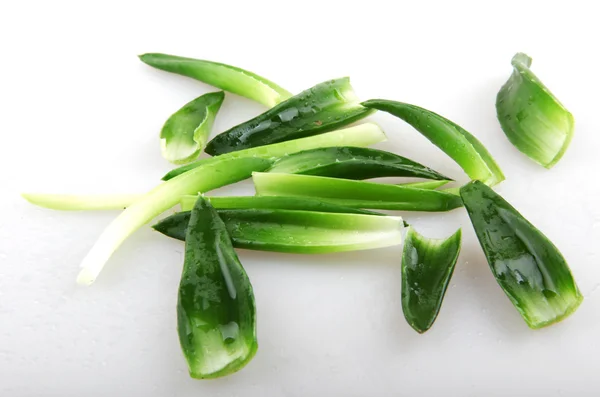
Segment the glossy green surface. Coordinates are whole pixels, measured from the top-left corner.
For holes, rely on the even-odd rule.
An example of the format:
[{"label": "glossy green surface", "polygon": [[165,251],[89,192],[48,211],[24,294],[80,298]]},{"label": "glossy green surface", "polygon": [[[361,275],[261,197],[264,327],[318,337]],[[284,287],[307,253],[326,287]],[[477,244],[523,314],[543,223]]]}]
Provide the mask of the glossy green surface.
[{"label": "glossy green surface", "polygon": [[268,172],[312,175],[359,180],[372,178],[397,176],[408,177],[415,177],[438,180],[448,180],[451,179],[431,169],[409,159],[385,151],[369,148],[341,146],[337,147],[319,148],[290,154],[277,160]]},{"label": "glossy green surface", "polygon": [[272,81],[243,69],[229,65],[210,61],[157,53],[148,53],[139,56],[141,61],[155,68],[193,78],[226,91],[251,99],[268,107],[272,107],[293,95]]},{"label": "glossy green surface", "polygon": [[237,371],[244,367],[256,353],[258,347],[256,335],[256,311],[252,285],[234,250],[225,225],[216,212],[204,198],[200,197],[191,213],[185,239],[185,260],[178,293],[177,312],[178,333],[182,350],[188,364],[190,376],[200,379],[221,377]]},{"label": "glossy green surface", "polygon": [[344,145],[351,146],[367,146],[387,140],[386,137],[378,125],[371,123],[365,123],[359,125],[338,130],[310,137],[263,146],[232,152],[213,158],[203,159],[172,170],[163,177],[163,180],[168,180],[174,177],[197,167],[228,158],[257,157],[270,159],[283,156],[300,151],[323,147],[327,147]]},{"label": "glossy green surface", "polygon": [[570,271],[567,263],[557,248],[536,228],[523,217],[517,210],[491,189],[479,181],[473,181],[461,188],[460,193],[490,267],[497,281],[523,318],[530,327],[536,329],[558,322],[576,310],[583,298]]},{"label": "glossy green surface", "polygon": [[435,113],[414,105],[388,100],[375,99],[361,103],[366,107],[381,110],[400,118],[412,126],[434,144],[456,161],[471,179],[478,179],[491,186],[501,182],[505,179],[501,169],[481,142],[466,130],[453,122]]},{"label": "glossy green surface", "polygon": [[[403,220],[398,217],[341,213],[270,209],[224,209],[217,212],[224,222],[235,247],[248,249],[291,253],[312,254],[351,251],[385,247],[400,244],[402,239]],[[190,212],[180,212],[169,217],[154,225],[154,229],[172,238],[181,239],[185,236],[185,232],[190,216]]]},{"label": "glossy green surface", "polygon": [[88,285],[94,282],[113,252],[135,231],[156,217],[177,204],[184,195],[195,194],[215,189],[248,178],[253,171],[265,170],[273,163],[269,160],[258,158],[242,158],[230,159],[222,159],[195,169],[170,180],[162,183],[129,206],[107,226],[81,263],[81,270],[77,279],[78,283]]},{"label": "glossy green surface", "polygon": [[212,128],[216,115],[220,108],[224,98],[224,92],[213,92],[201,96],[189,102],[176,112],[165,122],[160,135],[162,152],[163,156],[169,161],[177,164],[181,164],[194,160],[205,146]]},{"label": "glossy green surface", "polygon": [[419,234],[410,226],[406,236],[402,258],[402,307],[405,318],[412,328],[421,333],[427,331],[433,324],[440,310],[444,296],[453,273],[461,246],[461,229],[446,239],[430,239]]},{"label": "glossy green surface", "polygon": [[559,161],[568,147],[574,131],[574,119],[572,115],[530,70],[532,59],[524,53],[517,53],[512,60],[513,72],[511,76],[498,93],[496,100],[497,116],[503,130],[508,138],[515,147],[533,160],[549,169]]},{"label": "glossy green surface", "polygon": [[446,211],[463,206],[460,197],[435,190],[409,188],[401,186],[316,176],[254,172],[253,178],[257,194],[267,196],[286,196],[309,197],[349,207],[358,208],[418,211]]},{"label": "glossy green surface", "polygon": [[[317,199],[297,197],[267,196],[218,196],[216,197],[206,197],[216,209],[281,209],[323,212],[342,213],[349,213],[373,215],[384,215],[376,212],[347,207],[321,201]],[[182,211],[190,211],[197,199],[196,195],[183,196],[180,202]]]},{"label": "glossy green surface", "polygon": [[240,150],[302,138],[335,130],[359,120],[371,114],[373,110],[363,107],[354,93],[348,78],[341,78],[319,84],[279,104],[253,119],[236,126],[218,135],[207,144],[205,152],[213,156]]}]

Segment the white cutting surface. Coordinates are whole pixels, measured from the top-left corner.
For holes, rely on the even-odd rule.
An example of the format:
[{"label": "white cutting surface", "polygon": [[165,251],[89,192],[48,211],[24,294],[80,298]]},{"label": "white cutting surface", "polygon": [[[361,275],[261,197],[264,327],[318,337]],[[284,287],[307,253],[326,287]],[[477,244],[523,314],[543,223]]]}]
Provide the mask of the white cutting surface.
[{"label": "white cutting surface", "polygon": [[[597,13],[583,2],[411,2],[323,2],[239,2],[50,2],[8,1],[0,3],[0,282],[0,396],[328,396],[597,396],[600,347],[600,218],[598,94],[600,90]],[[79,262],[117,212],[59,212],[32,207],[17,195],[23,191],[66,193],[142,193],[154,187],[171,167],[160,155],[158,133],[165,119],[187,101],[213,88],[193,80],[155,70],[137,61],[137,53],[162,52],[221,61],[256,71],[296,93],[323,80],[349,75],[360,98],[391,98],[416,104],[443,114],[471,131],[487,146],[504,169],[507,180],[496,189],[559,246],[568,261],[586,299],[578,311],[565,322],[543,330],[530,331],[494,281],[464,210],[441,214],[404,213],[405,218],[426,236],[443,237],[463,226],[463,249],[439,318],[429,333],[418,335],[404,322],[400,301],[400,248],[319,256],[302,256],[243,251],[238,252],[254,285],[258,310],[259,352],[243,371],[219,380],[201,381],[189,379],[176,334],[175,304],[184,246],[145,228],[130,238],[113,256],[95,285],[88,288],[75,285]],[[570,148],[556,168],[548,171],[525,158],[506,140],[495,117],[494,97],[511,72],[510,59],[519,50],[533,56],[533,69],[573,113],[578,125]],[[407,156],[464,182],[466,178],[457,165],[404,122],[382,113],[370,117],[384,128],[390,141],[376,146]],[[214,129],[218,133],[265,110],[259,105],[228,93]],[[219,194],[253,194],[250,182],[220,190]]]}]

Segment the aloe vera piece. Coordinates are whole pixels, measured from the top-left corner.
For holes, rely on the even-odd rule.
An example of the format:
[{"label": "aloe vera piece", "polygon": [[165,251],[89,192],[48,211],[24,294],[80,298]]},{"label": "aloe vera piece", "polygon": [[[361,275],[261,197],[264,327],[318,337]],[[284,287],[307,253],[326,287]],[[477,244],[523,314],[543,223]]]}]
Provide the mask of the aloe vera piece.
[{"label": "aloe vera piece", "polygon": [[265,170],[273,163],[269,160],[257,158],[241,158],[239,159],[227,159],[197,168],[161,184],[128,207],[108,225],[81,263],[81,270],[77,279],[78,283],[88,285],[93,283],[114,251],[134,232],[160,214],[179,203],[182,196],[210,190],[248,178],[252,171]]},{"label": "aloe vera piece", "polygon": [[342,146],[336,147],[318,148],[295,153],[282,157],[275,162],[268,172],[298,174],[323,176],[358,180],[382,177],[400,176],[405,177],[417,177],[438,180],[448,180],[451,179],[429,168],[411,160],[386,151],[369,148]]},{"label": "aloe vera piece", "polygon": [[412,126],[459,164],[470,178],[480,180],[490,186],[500,183],[505,178],[500,168],[483,144],[470,133],[455,123],[433,112],[417,106],[400,102],[379,99],[375,99],[361,103],[366,107],[372,108],[387,112],[403,120]]},{"label": "aloe vera piece", "polygon": [[173,169],[164,176],[162,180],[168,180],[201,165],[209,164],[220,159],[248,157],[276,158],[300,151],[323,147],[340,146],[338,145],[351,146],[367,146],[387,140],[386,136],[378,125],[371,123],[365,123],[359,125],[322,134],[309,137],[232,152],[213,158],[204,159]]},{"label": "aloe vera piece", "polygon": [[[234,246],[238,248],[289,253],[310,254],[318,254],[380,248],[401,244],[402,238],[403,220],[399,217],[343,213],[269,209],[222,209],[217,212],[225,224]],[[180,212],[164,219],[154,226],[154,229],[172,238],[184,239],[190,216],[190,212]]]},{"label": "aloe vera piece", "polygon": [[461,247],[461,229],[446,239],[430,239],[419,234],[410,226],[405,239],[402,260],[402,307],[405,318],[412,328],[420,333],[424,333],[432,326],[440,311],[443,299],[455,267]]},{"label": "aloe vera piece", "polygon": [[321,83],[305,91],[282,102],[258,116],[216,136],[206,145],[205,152],[214,156],[236,151],[307,137],[338,129],[366,117],[374,111],[361,105],[350,84],[349,78],[346,77]]},{"label": "aloe vera piece", "polygon": [[264,196],[290,196],[318,198],[320,200],[344,206],[356,208],[420,211],[447,211],[462,206],[462,201],[458,196],[434,190],[409,188],[400,186],[317,176],[255,172],[253,178],[257,194]]},{"label": "aloe vera piece", "polygon": [[165,123],[160,133],[162,154],[165,159],[176,164],[182,164],[196,159],[205,146],[214,122],[216,115],[220,108],[224,98],[224,94],[222,91],[205,94],[189,102],[171,116]]},{"label": "aloe vera piece", "polygon": [[530,69],[532,59],[524,53],[517,53],[512,59],[513,72],[511,76],[498,93],[496,101],[497,116],[501,126],[510,142],[520,151],[539,164],[549,169],[561,159],[570,144],[574,130],[574,117],[536,76]]},{"label": "aloe vera piece", "polygon": [[240,370],[253,358],[258,348],[256,328],[256,309],[252,285],[234,250],[225,226],[219,216],[206,200],[200,197],[191,213],[185,239],[185,260],[178,292],[177,311],[177,321],[180,344],[188,365],[190,376],[199,379],[207,379],[225,376]]},{"label": "aloe vera piece", "polygon": [[582,302],[583,298],[566,261],[554,244],[505,200],[490,188],[478,181],[472,181],[460,189],[460,193],[491,270],[498,283],[530,328],[537,329],[560,321],[574,312]]},{"label": "aloe vera piece", "polygon": [[[384,215],[377,212],[352,208],[321,201],[317,199],[298,197],[266,196],[217,196],[215,197],[205,197],[217,210],[226,209],[280,209],[340,213],[348,213],[372,215]],[[197,195],[186,195],[181,198],[180,202],[182,211],[190,211],[197,199]]]},{"label": "aloe vera piece", "polygon": [[230,65],[210,61],[157,53],[148,53],[139,56],[141,61],[155,68],[193,78],[226,91],[251,99],[268,107],[272,107],[293,95],[289,92],[271,81],[249,71]]},{"label": "aloe vera piece", "polygon": [[57,194],[31,193],[23,193],[21,196],[32,204],[49,209],[74,211],[83,210],[107,210],[124,209],[144,196],[140,194],[119,194],[79,195]]}]

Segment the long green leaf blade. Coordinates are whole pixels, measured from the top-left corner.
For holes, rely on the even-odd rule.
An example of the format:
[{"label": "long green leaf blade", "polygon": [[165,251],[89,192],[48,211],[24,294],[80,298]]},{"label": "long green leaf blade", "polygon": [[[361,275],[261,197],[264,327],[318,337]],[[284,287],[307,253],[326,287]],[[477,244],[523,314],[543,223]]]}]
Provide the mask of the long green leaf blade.
[{"label": "long green leaf blade", "polygon": [[[374,215],[383,215],[376,212],[347,207],[342,206],[310,198],[294,197],[270,196],[218,196],[216,197],[204,197],[210,201],[211,205],[219,210],[224,209],[280,209],[340,213],[348,213]],[[197,199],[197,196],[189,195],[182,197],[180,202],[182,211],[190,211]]]},{"label": "long green leaf blade", "polygon": [[148,53],[139,56],[141,61],[155,68],[193,78],[226,91],[251,99],[268,107],[272,107],[293,95],[289,92],[271,81],[252,72],[230,65],[210,61],[157,53]]},{"label": "long green leaf blade", "polygon": [[258,348],[256,333],[256,312],[254,295],[251,283],[235,252],[223,221],[206,200],[200,198],[192,211],[185,239],[185,261],[178,293],[177,312],[178,331],[181,347],[188,364],[190,374],[193,378],[204,379],[221,377],[240,370],[252,359]]},{"label": "long green leaf blade", "polygon": [[[342,213],[272,209],[224,209],[217,212],[226,225],[235,247],[256,250],[308,254],[316,254],[371,249],[391,246],[401,244],[403,224],[402,218],[385,216]],[[180,239],[184,237],[190,216],[190,212],[180,212],[165,219],[153,226],[156,230],[170,237]]]},{"label": "long green leaf blade", "polygon": [[284,101],[260,115],[252,119],[234,127],[218,135],[207,144],[205,152],[213,156],[227,153],[316,135],[338,129],[361,119],[371,114],[373,110],[363,107],[354,93],[348,77],[322,83]]},{"label": "long green leaf blade", "polygon": [[491,186],[501,182],[505,179],[500,168],[483,144],[467,131],[453,122],[431,111],[410,104],[387,100],[377,99],[361,103],[366,107],[382,110],[400,118],[412,126],[459,164],[471,179],[478,179]]},{"label": "long green leaf blade", "polygon": [[311,175],[360,180],[373,178],[398,176],[405,177],[415,177],[438,180],[449,180],[451,179],[429,168],[411,160],[386,151],[368,148],[345,146],[318,148],[295,153],[282,157],[275,162],[268,172]]},{"label": "long green leaf blade", "polygon": [[524,53],[517,53],[512,60],[513,72],[511,76],[498,93],[496,101],[497,116],[503,130],[507,137],[516,148],[536,162],[549,169],[560,160],[570,144],[574,130],[574,117],[536,76],[530,69],[532,59]]},{"label": "long green leaf blade", "polygon": [[575,311],[583,299],[566,261],[554,244],[499,195],[479,181],[473,181],[461,188],[460,193],[480,243],[488,261],[490,268],[498,283],[529,326],[534,329],[540,328],[560,321]]},{"label": "long green leaf blade", "polygon": [[408,188],[400,186],[333,178],[303,175],[254,172],[253,179],[257,194],[267,196],[288,196],[311,197],[345,206],[357,208],[420,211],[447,211],[462,206],[461,198],[454,195],[435,190]]}]

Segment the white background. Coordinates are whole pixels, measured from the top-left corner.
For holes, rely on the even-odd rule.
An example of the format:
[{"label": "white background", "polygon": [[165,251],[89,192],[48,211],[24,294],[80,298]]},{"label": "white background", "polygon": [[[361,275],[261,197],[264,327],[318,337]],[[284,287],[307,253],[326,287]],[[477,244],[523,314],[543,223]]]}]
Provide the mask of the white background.
[{"label": "white background", "polygon": [[[600,131],[599,113],[600,69],[598,14],[583,2],[423,2],[275,2],[247,1],[78,2],[6,0],[0,4],[0,396],[376,396],[598,396],[600,340],[600,189],[598,183]],[[174,309],[184,246],[145,228],[130,238],[112,258],[96,284],[89,288],[74,285],[80,260],[117,212],[77,213],[58,212],[32,207],[17,195],[23,191],[66,193],[140,193],[151,189],[171,166],[160,155],[158,133],[165,119],[187,101],[213,88],[193,80],[151,69],[136,58],[143,52],[163,52],[224,62],[254,70],[296,93],[323,80],[349,75],[360,98],[389,98],[413,103],[441,113],[471,131],[487,146],[504,169],[507,180],[496,189],[559,246],[569,262],[586,300],[566,322],[538,331],[530,331],[494,281],[463,209],[444,214],[405,213],[401,214],[427,236],[443,237],[463,226],[463,249],[439,318],[428,334],[418,336],[403,320],[400,301],[400,248],[320,256],[301,256],[243,251],[239,253],[254,284],[258,309],[259,354],[243,371],[226,378],[209,381],[190,380],[178,343]],[[573,113],[577,123],[576,136],[562,161],[550,172],[533,163],[511,146],[495,118],[494,97],[511,72],[510,59],[519,50],[533,56],[533,69]],[[465,183],[466,177],[452,161],[405,123],[383,113],[370,117],[385,129],[390,141],[377,145],[428,165]],[[265,110],[260,105],[228,94],[214,128],[217,133]],[[252,194],[250,182],[218,192]]]}]

